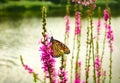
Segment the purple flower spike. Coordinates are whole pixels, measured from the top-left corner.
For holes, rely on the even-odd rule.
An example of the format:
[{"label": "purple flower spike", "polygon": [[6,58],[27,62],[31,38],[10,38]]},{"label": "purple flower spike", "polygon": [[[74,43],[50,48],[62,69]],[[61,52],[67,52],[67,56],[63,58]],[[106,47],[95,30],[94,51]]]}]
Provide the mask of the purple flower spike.
[{"label": "purple flower spike", "polygon": [[81,21],[80,12],[76,12],[75,15],[75,20],[76,20],[75,25],[76,29],[75,27],[75,35],[79,35],[81,32]]},{"label": "purple flower spike", "polygon": [[104,11],[104,20],[107,21],[110,17],[109,12],[106,8]]},{"label": "purple flower spike", "polygon": [[66,21],[66,33],[68,34],[70,30],[70,17],[67,15],[64,17]]},{"label": "purple flower spike", "polygon": [[60,79],[59,83],[66,83],[68,79],[67,76],[67,72],[63,69],[61,70],[59,70],[58,74],[61,80]]},{"label": "purple flower spike", "polygon": [[[49,78],[51,79],[49,80],[53,83],[56,83],[56,78],[55,65],[55,59],[51,56],[53,56],[53,52],[52,47],[51,49],[52,43],[50,41],[50,37],[46,36],[46,40],[44,45],[42,42],[44,41],[41,41],[41,45],[42,44],[39,51],[41,52],[41,61],[43,65],[42,68],[46,74],[46,77]],[[41,40],[43,40],[42,38]]]}]

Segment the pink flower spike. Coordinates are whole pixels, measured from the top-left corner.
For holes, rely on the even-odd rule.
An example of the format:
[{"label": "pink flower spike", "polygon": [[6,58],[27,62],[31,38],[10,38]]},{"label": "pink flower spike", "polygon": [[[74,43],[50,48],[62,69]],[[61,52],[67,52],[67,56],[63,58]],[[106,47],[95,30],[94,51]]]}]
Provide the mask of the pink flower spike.
[{"label": "pink flower spike", "polygon": [[84,83],[85,83],[85,81],[81,82]]},{"label": "pink flower spike", "polygon": [[80,61],[79,61],[78,64],[80,67],[82,62]]},{"label": "pink flower spike", "polygon": [[96,74],[97,76],[101,76],[101,70],[100,72],[101,65],[101,61],[99,56],[97,56],[95,60],[95,66]]},{"label": "pink flower spike", "polygon": [[30,74],[33,73],[33,69],[29,68],[28,70]]},{"label": "pink flower spike", "polygon": [[107,21],[110,17],[109,12],[106,8],[104,11],[104,20]]},{"label": "pink flower spike", "polygon": [[[50,38],[47,34],[45,38],[46,38],[45,44],[42,43],[44,41],[41,41],[41,44],[42,44],[40,48],[41,58],[42,65],[42,69],[43,69],[46,75],[46,77],[50,78],[51,76],[52,83],[56,83],[56,74],[55,70],[56,72],[55,67],[55,59],[51,56],[53,56],[53,52],[52,47],[51,49],[52,43],[50,41],[51,38]],[[43,40],[42,38],[41,40]],[[32,72],[31,70],[30,72]]]},{"label": "pink flower spike", "polygon": [[69,33],[70,29],[70,17],[67,15],[64,17],[66,21],[66,33]]},{"label": "pink flower spike", "polygon": [[76,19],[75,26],[75,35],[79,35],[81,32],[81,21],[80,12],[76,12],[75,15],[75,21]]},{"label": "pink flower spike", "polygon": [[75,31],[75,35],[79,35],[81,31],[80,30],[78,27]]},{"label": "pink flower spike", "polygon": [[66,83],[68,79],[67,76],[67,72],[63,69],[61,70],[60,71],[59,69],[58,74],[60,78],[61,79],[59,83]]},{"label": "pink flower spike", "polygon": [[28,70],[28,65],[24,65],[25,70]]},{"label": "pink flower spike", "polygon": [[112,37],[111,40],[114,41],[114,35],[112,33]]},{"label": "pink flower spike", "polygon": [[110,51],[113,52],[113,46],[110,46]]},{"label": "pink flower spike", "polygon": [[32,68],[31,68],[27,65],[23,65],[25,69],[26,70],[30,73],[28,74],[33,74],[34,72]]},{"label": "pink flower spike", "polygon": [[80,81],[81,80],[77,79],[73,82],[76,83],[80,83]]},{"label": "pink flower spike", "polygon": [[75,77],[74,83],[84,83],[86,82],[82,81],[77,77],[76,79]]},{"label": "pink flower spike", "polygon": [[97,39],[100,34],[100,31],[101,21],[99,18],[97,25]]}]

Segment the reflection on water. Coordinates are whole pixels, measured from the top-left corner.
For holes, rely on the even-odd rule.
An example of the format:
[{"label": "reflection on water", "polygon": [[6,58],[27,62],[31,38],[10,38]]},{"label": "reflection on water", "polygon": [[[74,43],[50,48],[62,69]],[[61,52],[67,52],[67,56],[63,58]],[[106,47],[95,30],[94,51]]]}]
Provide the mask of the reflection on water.
[{"label": "reflection on water", "polygon": [[[25,57],[23,56],[27,63],[29,64],[29,62],[34,60],[34,58],[32,58],[33,60],[30,60],[30,59],[32,56],[35,57],[36,55],[39,56],[38,51],[38,41],[40,37],[41,24],[39,23],[40,21],[40,19],[32,18],[32,20],[29,18],[25,19],[21,18],[4,18],[0,19],[0,83],[30,83],[29,81],[31,80],[31,82],[32,83],[32,78],[25,72],[22,69],[20,62],[19,57],[20,54],[25,55]],[[26,73],[26,75],[22,75],[25,73]],[[25,80],[28,79],[29,77],[29,80]],[[38,62],[39,64],[39,59]]]},{"label": "reflection on water", "polygon": [[[22,67],[20,62],[19,55],[22,54],[26,64],[29,64],[30,68],[31,67],[37,72],[41,74],[42,72],[41,65],[39,57],[40,54],[38,50],[39,50],[39,47],[38,42],[41,36],[42,26],[41,22],[41,18],[21,18],[23,17],[15,18],[11,18],[3,17],[5,18],[0,18],[0,83],[33,83],[32,78],[33,77],[26,72]],[[120,19],[119,17],[117,18],[113,18],[112,21],[113,30],[115,33],[115,37],[114,50],[115,50],[113,54],[113,83],[119,83],[120,81],[120,65],[119,67],[120,59],[119,61],[120,55],[120,48],[119,44],[120,40],[119,36],[120,34],[120,29],[119,22],[120,24]],[[64,39],[63,34],[64,36],[64,19],[62,18],[47,18],[48,24],[47,23],[48,32],[50,35],[52,31],[53,36],[61,41],[65,41],[62,39]],[[72,22],[73,24],[74,23],[74,19],[72,18]],[[86,33],[83,29],[83,34],[87,34]],[[72,45],[68,47],[72,48]],[[80,46],[83,48],[84,50],[84,46]],[[43,78],[43,76],[39,76],[42,78]],[[71,41],[70,41],[71,44],[73,42]],[[74,25],[72,24],[72,28]],[[58,59],[57,59],[58,61],[60,60]],[[72,40],[72,38],[70,39]],[[73,32],[73,29],[72,30]]]}]

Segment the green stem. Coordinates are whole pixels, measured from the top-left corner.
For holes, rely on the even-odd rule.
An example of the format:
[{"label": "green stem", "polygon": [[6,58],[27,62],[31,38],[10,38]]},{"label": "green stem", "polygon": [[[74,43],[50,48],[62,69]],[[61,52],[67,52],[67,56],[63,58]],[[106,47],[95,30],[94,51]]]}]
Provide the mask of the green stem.
[{"label": "green stem", "polygon": [[[66,6],[66,15],[68,15],[69,17],[70,13],[70,3],[68,2]],[[68,0],[68,1],[69,1],[70,0]]]},{"label": "green stem", "polygon": [[[109,83],[111,83],[112,79],[112,53],[113,53],[111,49],[111,46],[110,48],[110,57],[109,62],[110,60],[109,71]],[[109,25],[111,25],[111,17],[109,20]],[[110,44],[112,47],[112,40],[110,38]],[[110,12],[110,7],[109,9],[109,14]]]},{"label": "green stem", "polygon": [[[62,52],[61,60],[61,64],[60,71],[65,70],[64,57],[64,52],[60,51]],[[64,78],[61,72],[59,76],[60,80],[60,83],[61,83]],[[66,82],[65,81],[65,83],[66,83]]]},{"label": "green stem", "polygon": [[23,67],[24,65],[23,59],[21,54],[20,56],[20,60],[22,64]]},{"label": "green stem", "polygon": [[[34,78],[34,82],[36,83],[38,79],[41,83],[45,83],[39,78],[38,78],[37,74],[34,72],[32,73]],[[20,55],[20,60],[23,67],[25,65],[23,60],[22,55]]]},{"label": "green stem", "polygon": [[80,42],[81,36],[79,35],[81,34],[77,35],[77,53],[76,60],[75,73],[76,77],[78,73],[79,75],[80,73],[78,63],[80,52]]},{"label": "green stem", "polygon": [[103,62],[103,58],[105,57],[103,57],[105,52],[105,48],[106,38],[106,29],[105,29],[103,42],[103,45],[101,57],[101,66]]},{"label": "green stem", "polygon": [[44,82],[42,83],[46,83],[46,75],[44,75]]},{"label": "green stem", "polygon": [[[105,49],[106,37],[106,29],[105,29],[103,42],[103,45],[101,57],[101,68],[102,66],[104,57]],[[105,79],[104,78],[106,77],[102,76],[102,82],[105,83]]]},{"label": "green stem", "polygon": [[[89,43],[90,43],[89,40],[89,27],[87,27],[87,35],[86,48],[86,62],[85,66],[86,74],[86,83],[88,83],[89,73],[89,65],[90,59],[89,52],[90,54]],[[89,50],[88,51],[88,49],[89,49]]]},{"label": "green stem", "polygon": [[61,65],[60,69],[63,70],[61,69],[65,68],[64,59],[64,54],[61,50],[62,55],[61,56]]},{"label": "green stem", "polygon": [[[67,0],[66,11],[66,15],[69,16],[70,12],[70,0]],[[66,45],[68,45],[69,35],[70,34],[65,32],[67,31],[65,31],[64,41]],[[65,64],[64,68],[66,69],[66,66],[67,56],[63,56],[64,66]]]},{"label": "green stem", "polygon": [[91,34],[91,41],[92,49],[91,47],[93,58],[93,71],[94,75],[93,73],[94,81],[94,83],[96,83],[96,77],[95,64],[94,65],[95,59],[94,50],[94,46],[93,35],[93,28],[92,24],[93,20],[92,22],[92,17],[90,17],[90,22]]},{"label": "green stem", "polygon": [[[99,53],[99,40],[100,32],[97,32],[97,36],[96,47],[96,56],[100,56]],[[101,21],[101,7],[98,7],[98,22]],[[98,74],[97,78],[97,82],[100,83],[101,81],[101,75],[99,76]],[[101,72],[102,66],[102,64],[100,64],[100,68],[99,68],[98,72]],[[96,28],[99,28],[100,30],[101,25]]]},{"label": "green stem", "polygon": [[[46,40],[46,31],[47,33],[46,24],[46,7],[43,6],[42,9],[42,23],[43,29],[42,27],[43,31],[42,34],[44,39],[43,44],[45,44]],[[50,83],[53,83],[51,72],[51,67],[48,67],[49,79]],[[44,82],[46,80],[45,78]]]},{"label": "green stem", "polygon": [[[68,45],[69,35],[70,34],[65,33],[64,40],[65,44]],[[63,59],[64,65],[65,70],[66,68],[66,66],[67,56],[62,55],[64,56],[60,57]]]},{"label": "green stem", "polygon": [[102,82],[103,83],[105,83],[106,77],[107,76],[104,76]]},{"label": "green stem", "polygon": [[73,44],[72,52],[71,65],[71,69],[70,82],[72,83],[73,75],[73,65],[74,57],[75,45],[75,37],[76,37],[74,33]]},{"label": "green stem", "polygon": [[43,5],[42,10],[42,27],[43,31],[42,34],[44,39],[43,44],[45,44],[46,38],[46,31],[47,33],[46,24],[46,9]]},{"label": "green stem", "polygon": [[[74,57],[75,47],[75,43],[76,35],[74,33],[73,42],[73,46],[72,53],[71,66],[71,73],[70,77],[71,75],[70,79],[71,77],[70,82],[73,83],[72,81],[73,79],[73,65]],[[75,2],[75,7],[74,5],[75,9],[74,7],[75,11],[74,9],[75,13],[78,9],[78,5],[76,1]],[[74,31],[75,33],[75,30]]]},{"label": "green stem", "polygon": [[[42,26],[43,32],[42,33],[44,40],[42,43],[45,44],[46,38],[46,31],[47,33],[46,26],[46,9],[43,5],[42,10]],[[46,83],[46,74],[44,77],[44,83]]]},{"label": "green stem", "polygon": [[48,67],[49,79],[50,83],[53,83],[51,73],[51,67]]},{"label": "green stem", "polygon": [[112,52],[110,52],[110,57],[109,61],[110,59],[109,71],[109,83],[111,83],[112,79]]}]

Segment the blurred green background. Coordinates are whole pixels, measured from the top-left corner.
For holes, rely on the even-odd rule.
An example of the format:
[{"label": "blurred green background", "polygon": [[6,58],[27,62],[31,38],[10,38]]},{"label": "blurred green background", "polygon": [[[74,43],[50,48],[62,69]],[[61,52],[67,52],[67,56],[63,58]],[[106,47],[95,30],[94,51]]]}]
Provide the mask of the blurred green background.
[{"label": "blurred green background", "polygon": [[[66,13],[66,8],[67,0],[0,0],[0,16],[29,16],[27,17],[32,16],[41,16],[41,8],[43,5],[47,7],[47,12],[48,10],[47,15],[50,16],[64,16]],[[112,16],[119,16],[120,12],[117,11],[120,11],[120,0],[109,0],[109,7],[111,8],[112,12]],[[106,4],[106,0],[97,0],[96,5],[97,3],[97,7],[99,7],[99,6],[103,9],[105,8]],[[74,3],[71,3],[71,16],[75,15],[74,14]],[[97,14],[96,11],[95,14]]]}]

